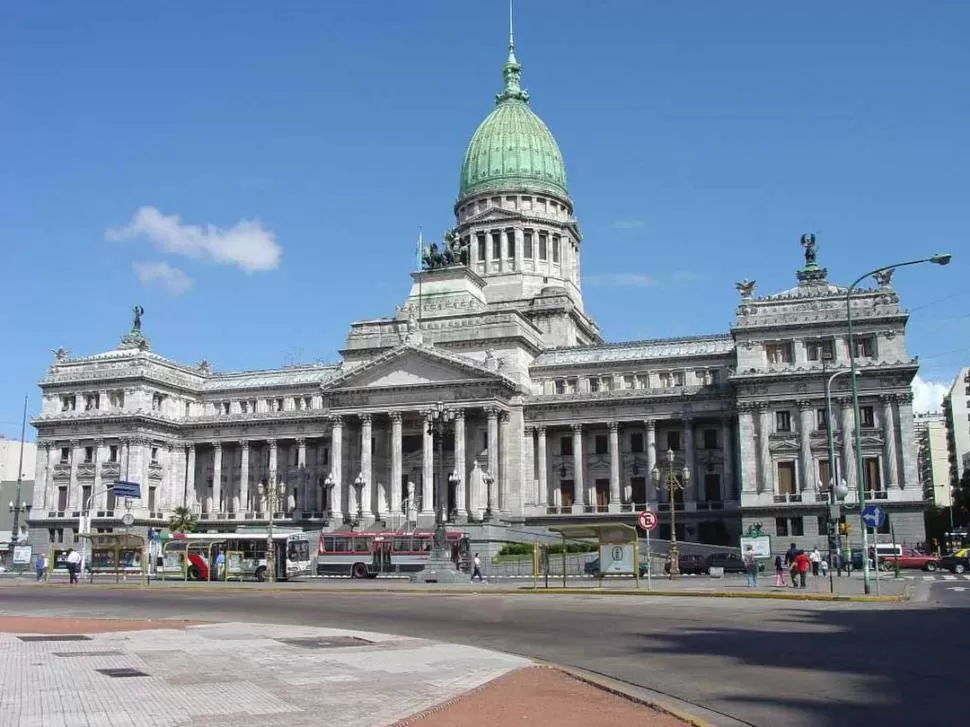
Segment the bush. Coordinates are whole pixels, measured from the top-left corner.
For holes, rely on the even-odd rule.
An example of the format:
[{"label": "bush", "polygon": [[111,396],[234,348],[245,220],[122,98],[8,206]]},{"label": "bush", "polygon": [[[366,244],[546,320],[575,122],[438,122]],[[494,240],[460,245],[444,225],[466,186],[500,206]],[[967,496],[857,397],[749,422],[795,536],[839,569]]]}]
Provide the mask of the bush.
[{"label": "bush", "polygon": [[531,554],[533,549],[531,544],[525,543],[505,543],[501,548],[498,554],[500,556],[525,555]]},{"label": "bush", "polygon": [[[500,556],[518,556],[531,555],[533,551],[533,543],[504,543],[498,554]],[[577,542],[566,543],[565,549],[567,554],[576,554],[594,552],[598,551],[597,545],[593,543]],[[556,543],[547,547],[547,550],[550,555],[556,554],[557,555],[563,553],[563,547],[562,543]]]}]

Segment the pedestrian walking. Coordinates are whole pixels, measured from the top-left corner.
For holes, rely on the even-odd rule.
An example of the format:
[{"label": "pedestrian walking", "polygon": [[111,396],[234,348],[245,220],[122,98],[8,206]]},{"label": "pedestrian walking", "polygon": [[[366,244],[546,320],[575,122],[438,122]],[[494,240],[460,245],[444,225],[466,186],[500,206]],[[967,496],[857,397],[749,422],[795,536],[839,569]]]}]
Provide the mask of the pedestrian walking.
[{"label": "pedestrian walking", "polygon": [[78,575],[81,564],[81,556],[77,551],[72,548],[69,549],[65,560],[69,575],[69,584],[79,584]]},{"label": "pedestrian walking", "polygon": [[479,582],[483,582],[483,578],[481,570],[481,561],[478,553],[475,553],[473,560],[473,571],[471,577],[471,581],[474,582],[475,578],[478,578]]},{"label": "pedestrian walking", "polygon": [[799,587],[803,589],[807,586],[806,580],[808,572],[811,566],[811,562],[809,556],[803,551],[799,551],[799,553],[795,559],[795,565],[799,579]]},{"label": "pedestrian walking", "polygon": [[813,576],[819,576],[820,573],[821,555],[817,545],[810,554],[810,559]]},{"label": "pedestrian walking", "polygon": [[782,556],[780,554],[775,557],[775,580],[774,585],[777,587],[784,587],[785,585],[784,568]]},{"label": "pedestrian walking", "polygon": [[39,553],[35,561],[36,580],[39,582],[43,579],[46,569],[46,557],[43,553]]},{"label": "pedestrian walking", "polygon": [[744,562],[747,581],[747,585],[753,588],[757,588],[757,577],[758,565],[751,545],[747,545],[744,555]]}]

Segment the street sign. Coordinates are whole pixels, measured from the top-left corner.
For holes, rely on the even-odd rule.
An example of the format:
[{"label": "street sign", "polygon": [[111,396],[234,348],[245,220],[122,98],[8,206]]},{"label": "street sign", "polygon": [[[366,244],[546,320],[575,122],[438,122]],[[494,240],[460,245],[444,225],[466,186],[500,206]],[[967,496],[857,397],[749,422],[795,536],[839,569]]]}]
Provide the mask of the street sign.
[{"label": "street sign", "polygon": [[122,524],[126,527],[131,527],[135,521],[135,517],[130,513],[125,513],[122,517]]},{"label": "street sign", "polygon": [[138,483],[118,480],[114,482],[109,489],[115,497],[140,499],[140,484]]},{"label": "street sign", "polygon": [[635,574],[635,559],[634,549],[637,547],[635,543],[616,544],[600,543],[600,572],[616,574]]},{"label": "street sign", "polygon": [[657,526],[659,521],[656,513],[650,510],[646,510],[639,513],[638,518],[638,524],[640,528],[648,532],[655,529]]},{"label": "street sign", "polygon": [[885,512],[880,508],[874,505],[867,505],[862,511],[861,516],[867,527],[874,529],[881,527],[885,521]]}]

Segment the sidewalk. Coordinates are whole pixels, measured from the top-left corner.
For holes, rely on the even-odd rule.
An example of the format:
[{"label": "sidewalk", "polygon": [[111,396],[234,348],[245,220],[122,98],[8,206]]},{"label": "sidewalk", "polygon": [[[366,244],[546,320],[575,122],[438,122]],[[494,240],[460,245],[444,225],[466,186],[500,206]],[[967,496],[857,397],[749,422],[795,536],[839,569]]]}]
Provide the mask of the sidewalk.
[{"label": "sidewalk", "polygon": [[[198,582],[177,580],[151,581],[149,588],[229,589],[280,590],[291,592],[310,591],[396,593],[505,593],[509,594],[544,593],[573,593],[577,595],[591,592],[633,595],[675,595],[752,597],[789,599],[862,598],[864,593],[862,576],[855,573],[849,576],[829,578],[809,576],[806,589],[773,586],[773,576],[759,578],[757,588],[747,588],[744,576],[733,575],[717,578],[706,576],[682,576],[674,581],[666,577],[640,580],[639,589],[634,579],[614,577],[598,580],[592,577],[566,579],[565,586],[561,577],[548,579],[548,590],[544,578],[538,579],[535,591],[532,579],[492,579],[482,583],[434,584],[411,584],[407,579],[391,578],[364,579],[309,577],[294,581],[268,584],[250,581]],[[877,587],[874,579],[871,596],[898,598],[905,594],[908,579],[883,575]],[[40,587],[67,584],[67,575],[56,574],[48,583],[36,583],[33,578],[0,578],[0,586],[29,585]],[[144,579],[131,578],[117,585],[113,575],[95,578],[95,586],[138,588],[146,587]],[[78,587],[90,587],[90,581],[84,580]]]},{"label": "sidewalk", "polygon": [[300,727],[325,724],[353,727],[415,726],[420,727],[508,727],[525,724],[542,724],[546,727],[611,727],[617,724],[676,727],[688,724],[672,715],[593,687],[554,669],[535,666],[527,659],[476,648],[382,634],[331,629],[232,623],[200,625],[186,622],[77,620],[0,616],[0,683],[3,687],[0,727],[57,727],[61,725],[228,727]]}]

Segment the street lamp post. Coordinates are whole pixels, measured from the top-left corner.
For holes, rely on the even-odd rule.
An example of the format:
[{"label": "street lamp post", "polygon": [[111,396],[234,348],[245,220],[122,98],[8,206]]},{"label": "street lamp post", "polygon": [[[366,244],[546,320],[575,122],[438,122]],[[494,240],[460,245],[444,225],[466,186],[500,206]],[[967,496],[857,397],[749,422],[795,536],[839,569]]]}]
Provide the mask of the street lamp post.
[{"label": "street lamp post", "polygon": [[269,476],[267,480],[265,492],[267,507],[268,529],[266,555],[267,563],[265,573],[265,581],[272,583],[275,579],[275,570],[276,564],[274,530],[274,512],[283,494],[283,488],[275,481],[275,477]]},{"label": "street lamp post", "polygon": [[424,569],[413,576],[414,580],[421,582],[456,582],[466,577],[455,569],[447,542],[446,520],[448,483],[451,478],[446,474],[443,445],[445,435],[453,425],[455,418],[455,411],[445,408],[443,403],[439,401],[434,408],[426,413],[427,431],[432,437],[435,445],[438,461],[438,486],[435,492],[435,518],[434,545],[427,564]]},{"label": "street lamp post", "polygon": [[324,509],[328,516],[331,516],[334,508],[332,501],[332,493],[336,483],[331,470],[324,481],[324,499],[325,497]]},{"label": "street lamp post", "polygon": [[486,486],[486,506],[484,514],[484,521],[489,523],[492,519],[491,498],[492,487],[494,482],[494,479],[491,474],[487,472],[483,474],[483,481]]},{"label": "street lamp post", "polygon": [[868,596],[871,592],[871,584],[868,551],[868,539],[867,526],[863,518],[865,505],[865,494],[863,476],[863,461],[861,445],[861,424],[855,347],[853,337],[853,326],[851,296],[857,285],[872,275],[890,273],[898,268],[927,263],[942,265],[948,265],[952,256],[948,254],[937,254],[930,257],[879,267],[860,276],[848,287],[845,297],[847,320],[847,334],[849,349],[854,426],[856,483],[860,513],[860,523],[862,532],[864,593]]},{"label": "street lamp post", "polygon": [[26,516],[30,509],[26,502],[21,503],[23,478],[23,464],[25,435],[28,399],[28,395],[24,395],[21,436],[20,441],[15,500],[10,503],[10,510],[13,515],[12,541],[10,551],[10,563],[13,567],[14,547],[19,541],[20,531],[20,515],[22,511]]},{"label": "street lamp post", "polygon": [[357,511],[357,525],[359,526],[363,521],[362,498],[363,490],[366,484],[366,481],[363,477],[362,473],[359,472],[353,483],[356,491]]},{"label": "street lamp post", "polygon": [[[840,478],[836,466],[833,422],[831,400],[831,388],[834,381],[838,376],[850,373],[848,369],[828,375],[825,381],[826,429],[827,451],[829,474],[829,483],[821,483],[821,489],[827,493],[829,505],[828,520],[828,538],[830,575],[834,567],[833,555],[838,549],[836,540],[838,536],[837,525],[841,518],[841,503],[848,494],[848,488],[844,480]],[[825,369],[827,361],[832,358],[831,354],[823,357],[823,373],[827,373]],[[848,437],[848,432],[843,434]]]},{"label": "street lamp post", "polygon": [[[671,579],[679,577],[679,552],[676,531],[676,492],[684,490],[688,485],[691,474],[689,468],[685,465],[678,475],[674,468],[675,452],[671,449],[667,449],[665,457],[665,466],[663,472],[655,465],[651,471],[651,476],[655,484],[665,487],[669,493],[671,526],[670,545],[670,575]],[[663,483],[660,482],[663,473]]]}]

